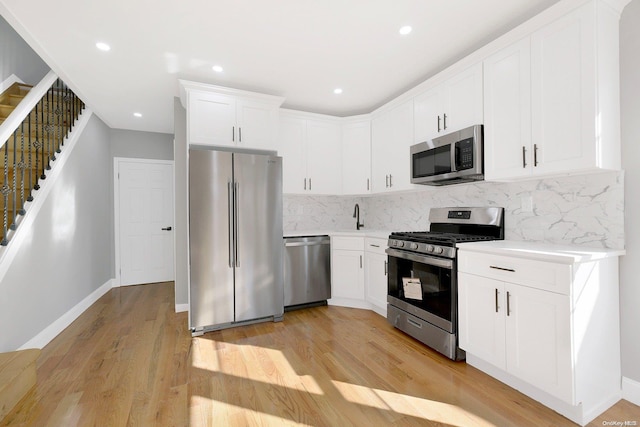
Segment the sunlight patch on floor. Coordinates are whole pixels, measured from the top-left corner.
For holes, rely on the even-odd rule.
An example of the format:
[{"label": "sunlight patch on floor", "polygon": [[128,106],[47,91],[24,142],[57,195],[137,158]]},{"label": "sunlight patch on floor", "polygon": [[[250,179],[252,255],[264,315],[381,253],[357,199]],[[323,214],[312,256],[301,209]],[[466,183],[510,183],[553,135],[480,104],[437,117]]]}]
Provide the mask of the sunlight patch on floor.
[{"label": "sunlight patch on floor", "polygon": [[235,405],[223,402],[212,400],[208,398],[199,396],[191,396],[189,416],[189,426],[193,427],[210,426],[214,427],[219,426],[279,426],[305,426],[309,424],[295,422],[290,419],[281,417]]},{"label": "sunlight patch on floor", "polygon": [[445,403],[387,391],[338,381],[331,381],[345,400],[358,404],[391,411],[413,417],[425,419],[453,426],[494,426],[496,425],[466,410],[455,405]]},{"label": "sunlight patch on floor", "polygon": [[[311,375],[298,375],[291,365],[282,351],[258,346],[223,343],[222,346],[217,342],[209,340],[198,340],[192,355],[192,363],[193,367],[260,382],[281,386],[296,390],[320,395],[324,394],[322,389]],[[220,353],[224,353],[224,357],[220,357]],[[254,369],[246,369],[247,365]]]}]

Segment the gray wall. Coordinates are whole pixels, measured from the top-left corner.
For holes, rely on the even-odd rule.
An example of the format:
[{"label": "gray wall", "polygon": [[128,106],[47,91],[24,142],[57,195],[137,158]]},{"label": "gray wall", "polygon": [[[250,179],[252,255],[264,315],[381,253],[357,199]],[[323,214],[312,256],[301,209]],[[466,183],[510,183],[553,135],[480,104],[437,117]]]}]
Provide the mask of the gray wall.
[{"label": "gray wall", "polygon": [[622,257],[620,270],[621,282],[620,296],[621,304],[621,313],[622,369],[624,377],[640,382],[640,339],[638,339],[638,327],[640,323],[640,276],[637,269],[640,264],[640,200],[638,196],[640,192],[640,127],[637,122],[640,117],[640,47],[640,0],[633,0],[624,9],[620,23],[620,61],[621,83],[621,117],[622,159],[625,172],[625,216],[626,256]]},{"label": "gray wall", "polygon": [[173,160],[173,135],[169,134],[147,132],[117,129],[110,129],[110,135],[111,153],[112,157],[118,157],[137,158],[161,160]]},{"label": "gray wall", "polygon": [[94,114],[83,132],[37,216],[31,230],[20,230],[29,233],[9,269],[0,283],[0,352],[15,350],[32,338],[113,277],[114,266],[113,251],[110,243],[113,239],[113,209],[110,203],[110,180],[112,165],[110,161],[109,128]]},{"label": "gray wall", "polygon": [[14,74],[24,82],[33,85],[37,84],[46,74],[50,69],[44,62],[13,29],[0,15],[0,83],[13,74]]},{"label": "gray wall", "polygon": [[188,192],[187,171],[186,111],[181,104],[179,98],[174,98],[174,156],[175,162],[174,166],[175,182],[175,241],[176,255],[175,286],[175,298],[176,304],[188,304],[188,256],[187,223],[188,219],[187,208],[187,190]]}]

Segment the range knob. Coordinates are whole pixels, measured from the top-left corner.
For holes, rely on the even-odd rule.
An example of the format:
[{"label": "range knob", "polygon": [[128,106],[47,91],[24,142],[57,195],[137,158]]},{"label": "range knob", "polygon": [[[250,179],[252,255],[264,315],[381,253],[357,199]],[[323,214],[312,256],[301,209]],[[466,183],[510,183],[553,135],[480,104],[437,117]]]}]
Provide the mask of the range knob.
[{"label": "range knob", "polygon": [[397,244],[398,247],[403,247],[405,246],[405,242],[403,241],[398,241]]},{"label": "range knob", "polygon": [[434,253],[438,254],[442,254],[443,252],[443,248],[441,247],[435,247],[434,252]]},{"label": "range knob", "polygon": [[410,243],[410,249],[415,250],[419,249],[418,248],[418,244],[416,243]]},{"label": "range knob", "polygon": [[429,252],[433,252],[434,250],[434,246],[430,245],[427,245],[426,247],[426,251]]}]

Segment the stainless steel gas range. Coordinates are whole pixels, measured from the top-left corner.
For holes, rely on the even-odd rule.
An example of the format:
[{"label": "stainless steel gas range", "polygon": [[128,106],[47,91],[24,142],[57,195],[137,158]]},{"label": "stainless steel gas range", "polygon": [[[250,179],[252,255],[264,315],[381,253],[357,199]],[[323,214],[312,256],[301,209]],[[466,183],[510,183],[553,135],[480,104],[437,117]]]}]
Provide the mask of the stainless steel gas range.
[{"label": "stainless steel gas range", "polygon": [[431,208],[429,218],[430,230],[426,232],[395,232],[390,235],[386,252],[388,256],[388,274],[387,319],[394,326],[443,354],[453,360],[463,360],[466,354],[458,347],[457,296],[457,244],[465,242],[504,239],[504,209],[495,207],[473,208]]}]

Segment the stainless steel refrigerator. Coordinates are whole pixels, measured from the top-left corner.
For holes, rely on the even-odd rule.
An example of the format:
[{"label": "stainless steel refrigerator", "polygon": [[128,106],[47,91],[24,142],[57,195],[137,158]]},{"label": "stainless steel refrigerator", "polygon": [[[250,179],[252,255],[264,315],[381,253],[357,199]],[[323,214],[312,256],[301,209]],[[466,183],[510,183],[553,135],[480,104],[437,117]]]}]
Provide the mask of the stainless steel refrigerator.
[{"label": "stainless steel refrigerator", "polygon": [[275,155],[221,151],[193,145],[189,151],[189,248],[190,252],[189,315],[190,327],[193,335],[199,335],[205,332],[262,320],[283,320],[283,244],[282,221],[282,158]]}]

